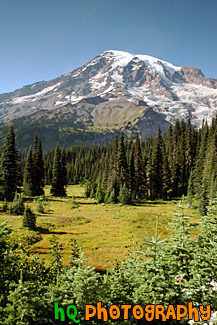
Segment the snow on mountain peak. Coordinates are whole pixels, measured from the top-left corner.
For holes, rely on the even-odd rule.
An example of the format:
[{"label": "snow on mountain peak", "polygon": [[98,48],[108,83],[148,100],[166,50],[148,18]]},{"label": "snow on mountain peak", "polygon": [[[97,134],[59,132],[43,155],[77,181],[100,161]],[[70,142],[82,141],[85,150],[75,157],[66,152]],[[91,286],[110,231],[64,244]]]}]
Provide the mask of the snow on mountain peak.
[{"label": "snow on mountain peak", "polygon": [[113,59],[114,60],[113,67],[118,67],[116,66],[122,67],[126,66],[128,64],[134,59],[134,60],[139,59],[139,60],[144,62],[146,66],[150,66],[149,67],[165,77],[164,68],[172,75],[177,71],[181,71],[181,67],[178,67],[168,62],[149,55],[133,54],[128,52],[113,50],[107,50],[109,51],[105,51],[100,55],[102,56],[109,57]]},{"label": "snow on mountain peak", "polygon": [[193,124],[200,126],[202,119],[206,119],[210,124],[212,117],[217,113],[217,80],[205,78],[199,69],[190,67],[178,67],[170,63],[148,55],[134,54],[128,52],[113,50],[107,50],[83,66],[69,73],[49,81],[36,83],[31,86],[27,86],[12,93],[0,95],[0,122],[10,121],[15,118],[31,114],[39,110],[53,110],[62,106],[69,104],[73,105],[74,109],[79,102],[91,98],[96,98],[100,97],[104,104],[99,107],[103,110],[110,107],[118,108],[120,103],[124,102],[126,106],[136,105],[142,101],[144,107],[149,106],[157,113],[163,114],[166,120],[173,123],[177,119],[184,118],[186,121],[190,116]]}]

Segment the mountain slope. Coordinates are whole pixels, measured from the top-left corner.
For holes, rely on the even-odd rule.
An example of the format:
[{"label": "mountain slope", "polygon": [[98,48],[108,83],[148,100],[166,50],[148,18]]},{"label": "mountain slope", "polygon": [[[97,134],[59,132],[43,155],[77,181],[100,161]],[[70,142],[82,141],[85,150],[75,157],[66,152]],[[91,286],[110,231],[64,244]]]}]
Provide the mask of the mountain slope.
[{"label": "mountain slope", "polygon": [[[177,120],[191,118],[194,126],[200,126],[204,118],[210,123],[217,112],[217,80],[205,78],[200,69],[189,67],[177,67],[172,64],[147,55],[136,55],[119,51],[105,51],[84,66],[50,81],[43,81],[22,88],[10,93],[0,95],[0,122],[5,123],[24,117],[26,125],[44,124],[48,127],[51,123],[69,127],[75,131],[80,123],[81,131],[89,133],[103,133],[118,132],[122,129],[129,131],[138,130],[144,136],[151,133],[155,135],[159,122],[165,131],[168,126],[169,122],[173,123]],[[14,123],[22,124],[22,120],[18,119]]]}]

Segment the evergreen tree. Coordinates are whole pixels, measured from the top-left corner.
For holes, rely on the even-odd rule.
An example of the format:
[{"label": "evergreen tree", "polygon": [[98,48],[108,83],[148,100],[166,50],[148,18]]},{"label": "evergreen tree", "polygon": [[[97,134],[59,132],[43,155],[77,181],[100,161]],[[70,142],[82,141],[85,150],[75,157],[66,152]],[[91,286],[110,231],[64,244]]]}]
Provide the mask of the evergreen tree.
[{"label": "evergreen tree", "polygon": [[174,128],[173,141],[173,149],[172,158],[171,175],[172,193],[174,197],[179,197],[180,195],[180,179],[181,177],[179,155],[179,144],[181,136],[181,131],[179,122],[177,121]]},{"label": "evergreen tree", "polygon": [[118,201],[118,197],[120,188],[118,182],[115,170],[114,170],[111,183],[107,190],[105,197],[105,202],[108,203],[117,203]]},{"label": "evergreen tree", "polygon": [[142,157],[141,153],[141,149],[139,135],[137,132],[136,144],[135,155],[135,197],[135,198],[139,199],[145,196],[146,188],[146,182],[144,174],[144,169]]},{"label": "evergreen tree", "polygon": [[163,181],[162,177],[163,173],[163,153],[162,149],[163,141],[162,139],[160,126],[159,125],[158,131],[157,138],[156,136],[153,152],[152,164],[153,168],[152,182],[153,190],[153,197],[156,198],[160,198],[162,197],[163,187]]},{"label": "evergreen tree", "polygon": [[125,184],[123,183],[128,184],[129,179],[127,178],[129,177],[128,168],[126,157],[126,153],[124,141],[124,136],[123,132],[121,132],[118,146],[117,161],[117,176],[120,186],[122,186]]},{"label": "evergreen tree", "polygon": [[202,190],[199,197],[199,204],[198,208],[201,214],[201,215],[205,216],[207,212],[207,207],[209,202],[208,195],[208,185],[205,180],[203,183],[203,185]]},{"label": "evergreen tree", "polygon": [[193,170],[194,160],[194,155],[193,142],[193,138],[192,133],[191,122],[189,118],[188,121],[186,132],[186,174],[187,180],[190,175],[192,168]]},{"label": "evergreen tree", "polygon": [[123,186],[121,186],[118,199],[119,202],[124,205],[129,204],[130,204],[130,193],[126,185],[126,184],[125,182]]},{"label": "evergreen tree", "polygon": [[11,127],[8,134],[6,138],[5,144],[2,151],[1,155],[0,170],[0,194],[2,199],[7,199],[8,201],[12,201],[17,190],[18,174],[18,155],[17,150],[15,144],[15,137],[13,129],[13,127]]},{"label": "evergreen tree", "polygon": [[105,199],[106,204],[107,203],[113,203],[111,204],[117,203],[117,197],[115,193],[115,189],[113,187],[110,193],[109,191]]},{"label": "evergreen tree", "polygon": [[152,146],[151,146],[149,150],[147,166],[146,167],[147,182],[148,190],[148,194],[150,198],[152,198],[154,197],[154,193],[153,182],[154,174],[152,160],[153,151]]},{"label": "evergreen tree", "polygon": [[199,151],[197,159],[196,164],[194,171],[194,186],[197,200],[199,198],[202,191],[203,181],[203,176],[204,164],[206,156],[208,136],[209,130],[207,122],[202,129],[201,142],[199,146]]},{"label": "evergreen tree", "polygon": [[188,180],[189,174],[188,176],[186,170],[185,151],[186,151],[185,146],[186,148],[185,141],[185,128],[184,123],[182,120],[181,129],[181,134],[178,147],[177,160],[179,168],[179,173],[180,175],[178,187],[178,196],[186,195],[187,194],[187,190]]},{"label": "evergreen tree", "polygon": [[135,157],[135,151],[133,146],[131,153],[130,162],[129,174],[130,172],[130,186],[131,192],[131,196],[134,200],[136,198],[135,183],[135,161],[134,163]]},{"label": "evergreen tree", "polygon": [[51,194],[54,196],[58,196],[62,197],[66,196],[66,193],[62,178],[63,176],[62,172],[63,168],[62,169],[61,151],[58,144],[57,145],[55,151],[53,165],[53,171],[52,173],[53,175],[51,187]]},{"label": "evergreen tree", "polygon": [[170,169],[171,171],[173,160],[173,129],[171,124],[170,123],[166,137],[165,144],[166,150],[168,157],[168,161]]},{"label": "evergreen tree", "polygon": [[41,142],[36,132],[34,139],[34,144],[33,163],[33,172],[34,178],[33,195],[39,196],[44,194],[43,186],[44,188],[44,167],[43,154],[42,149]]},{"label": "evergreen tree", "polygon": [[170,198],[172,193],[171,182],[171,173],[168,160],[168,156],[166,152],[165,145],[163,142],[163,153],[164,151],[163,160],[163,181],[162,190],[163,198],[166,199]]},{"label": "evergreen tree", "polygon": [[95,196],[98,202],[101,203],[104,201],[104,193],[102,189],[102,187],[99,181],[98,184]]},{"label": "evergreen tree", "polygon": [[193,179],[193,171],[191,171],[188,183],[188,185],[187,198],[190,205],[191,207],[192,203],[192,202],[194,195]]},{"label": "evergreen tree", "polygon": [[67,185],[67,166],[66,155],[66,151],[64,147],[61,152],[61,166],[62,172],[61,170],[62,176],[62,185],[65,186]]},{"label": "evergreen tree", "polygon": [[24,194],[29,196],[34,195],[35,192],[34,185],[35,187],[34,172],[33,158],[32,151],[32,147],[30,147],[27,157],[25,165],[24,174]]},{"label": "evergreen tree", "polygon": [[22,223],[23,227],[26,227],[31,230],[35,230],[36,226],[36,218],[35,214],[31,211],[31,208],[26,205],[25,208],[24,212],[23,219]]},{"label": "evergreen tree", "polygon": [[13,202],[11,205],[9,210],[10,214],[21,215],[23,214],[25,208],[24,203],[23,194],[18,195],[16,191]]},{"label": "evergreen tree", "polygon": [[89,181],[86,182],[85,191],[85,196],[86,198],[90,197],[91,189],[91,182]]},{"label": "evergreen tree", "polygon": [[108,179],[109,183],[111,182],[113,175],[114,171],[117,175],[117,167],[118,169],[117,163],[118,147],[118,136],[116,135],[114,140],[112,144],[112,152],[110,164],[109,169],[109,175]]}]

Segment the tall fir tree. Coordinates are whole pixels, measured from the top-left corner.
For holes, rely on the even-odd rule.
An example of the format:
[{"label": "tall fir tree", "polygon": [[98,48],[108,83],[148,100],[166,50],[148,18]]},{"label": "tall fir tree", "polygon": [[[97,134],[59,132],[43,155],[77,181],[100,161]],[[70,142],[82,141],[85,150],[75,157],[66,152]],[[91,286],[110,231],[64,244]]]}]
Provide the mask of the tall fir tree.
[{"label": "tall fir tree", "polygon": [[141,147],[140,143],[139,134],[137,133],[136,143],[135,154],[135,194],[135,198],[139,199],[144,197],[146,193],[146,184],[145,173],[142,156],[141,151]]},{"label": "tall fir tree", "polygon": [[67,166],[66,155],[66,151],[64,147],[61,151],[61,166],[62,172],[61,170],[62,176],[62,182],[63,186],[66,186],[67,184]]},{"label": "tall fir tree", "polygon": [[165,144],[164,142],[163,145],[163,176],[162,174],[163,181],[162,190],[163,198],[167,200],[168,199],[170,198],[172,193],[171,184],[171,171],[169,166],[168,155],[166,151]]},{"label": "tall fir tree", "polygon": [[44,167],[43,154],[42,149],[41,142],[37,134],[38,133],[35,133],[34,140],[34,144],[33,163],[34,183],[34,188],[33,186],[34,192],[33,190],[33,195],[39,196],[44,194],[43,186],[44,188]]},{"label": "tall fir tree", "polygon": [[172,168],[173,156],[173,129],[171,124],[170,123],[166,137],[165,143],[166,149],[168,156],[168,161],[170,169]]},{"label": "tall fir tree", "polygon": [[181,130],[179,122],[177,121],[174,128],[173,139],[173,147],[172,158],[171,175],[172,193],[173,197],[178,197],[180,194],[180,182],[181,174],[180,167],[179,154],[180,146]]},{"label": "tall fir tree", "polygon": [[152,166],[153,166],[152,184],[153,190],[153,197],[156,198],[160,198],[162,197],[163,187],[163,177],[162,179],[163,171],[163,151],[162,149],[163,141],[162,139],[160,125],[158,128],[157,138],[156,136],[154,147],[153,150]]},{"label": "tall fir tree", "polygon": [[57,144],[54,155],[53,168],[52,177],[53,175],[51,186],[51,193],[53,196],[57,196],[62,197],[66,196],[66,192],[63,180],[62,179],[63,175],[62,170],[63,170],[62,165],[61,151],[58,144]]},{"label": "tall fir tree", "polygon": [[147,185],[148,190],[148,194],[150,198],[153,198],[154,194],[154,189],[153,187],[154,183],[153,182],[154,174],[152,162],[153,150],[152,146],[150,146],[149,151],[147,164],[146,169]]},{"label": "tall fir tree", "polygon": [[124,140],[124,136],[123,132],[121,132],[118,146],[117,161],[117,176],[120,187],[124,185],[124,182],[128,188],[129,179],[129,175],[127,162],[126,157],[126,153]]},{"label": "tall fir tree", "polygon": [[186,161],[186,178],[188,179],[190,176],[190,174],[194,164],[194,150],[193,145],[194,145],[193,141],[193,137],[192,133],[191,122],[189,118],[187,126],[185,140],[186,138],[186,149],[185,153]]},{"label": "tall fir tree", "polygon": [[179,169],[180,177],[178,187],[178,194],[179,196],[186,195],[187,193],[188,178],[186,172],[185,149],[186,148],[185,137],[185,126],[183,121],[182,120],[181,127],[181,134],[178,147],[178,151],[177,158]]},{"label": "tall fir tree", "polygon": [[136,197],[135,186],[135,160],[134,162],[135,158],[135,148],[133,147],[131,152],[130,161],[129,171],[130,181],[131,197],[133,199],[137,198]]},{"label": "tall fir tree", "polygon": [[24,170],[24,179],[23,184],[24,190],[24,194],[29,196],[34,195],[34,188],[35,184],[34,175],[34,169],[33,160],[32,147],[30,147],[27,157]]},{"label": "tall fir tree", "polygon": [[8,200],[8,201],[12,201],[14,197],[17,190],[18,178],[18,154],[15,143],[15,135],[13,129],[13,127],[11,127],[7,135],[5,143],[3,149],[2,148],[0,167],[0,194],[2,198]]},{"label": "tall fir tree", "polygon": [[194,187],[196,195],[196,198],[199,199],[201,195],[201,191],[202,193],[204,191],[203,186],[203,180],[204,180],[203,176],[204,164],[206,156],[207,148],[208,136],[209,132],[209,128],[207,123],[205,123],[202,128],[201,131],[201,140],[199,146],[199,151],[197,159],[195,166],[194,173]]}]

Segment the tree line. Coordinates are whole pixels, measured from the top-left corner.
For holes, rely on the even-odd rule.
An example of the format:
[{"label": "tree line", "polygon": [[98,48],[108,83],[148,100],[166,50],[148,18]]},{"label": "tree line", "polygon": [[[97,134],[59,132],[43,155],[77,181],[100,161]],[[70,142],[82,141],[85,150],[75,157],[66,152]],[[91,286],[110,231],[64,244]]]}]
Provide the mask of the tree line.
[{"label": "tree line", "polygon": [[199,130],[192,127],[190,120],[188,120],[187,126],[182,120],[181,124],[177,121],[174,127],[169,126],[168,132],[163,135],[159,126],[156,138],[148,137],[143,141],[137,133],[136,141],[125,141],[123,133],[110,144],[107,147],[105,152],[101,152],[95,165],[95,168],[91,170],[86,187],[86,195],[95,198],[100,202],[129,204],[138,199],[163,199],[167,200],[187,195],[191,205],[193,197],[199,200],[201,212],[205,213],[206,206],[209,200],[215,197],[217,190],[217,118],[214,118],[210,127],[205,122]]},{"label": "tree line", "polygon": [[217,187],[217,118],[213,118],[210,127],[205,121],[200,129],[193,128],[189,119],[187,124],[182,121],[175,124],[174,128],[170,125],[167,133],[161,134],[160,125],[155,140],[152,136],[141,139],[138,133],[135,141],[126,140],[123,132],[106,146],[73,146],[69,148],[60,148],[58,143],[55,150],[48,151],[43,154],[40,138],[35,133],[33,149],[31,146],[27,155],[19,160],[15,142],[15,136],[12,127],[9,131],[4,145],[1,149],[0,172],[0,198],[12,201],[18,189],[22,187],[24,195],[33,196],[39,196],[44,194],[44,184],[51,185],[51,195],[65,197],[67,184],[86,183],[86,196],[96,198],[98,202],[130,204],[141,199],[173,199],[187,194],[190,204],[195,196],[200,203],[200,208],[203,214],[209,199],[215,198]]},{"label": "tree line", "polygon": [[[22,186],[23,194],[27,196],[40,196],[44,194],[45,178],[45,172],[44,159],[41,142],[36,132],[34,140],[34,148],[30,147],[26,158],[22,159],[18,159],[18,150],[16,149],[15,138],[13,127],[11,127],[6,138],[3,148],[1,148],[0,171],[0,196],[1,200],[5,199],[9,201],[13,200],[17,192],[20,192]],[[65,150],[59,148],[59,145],[57,144],[52,162],[52,174],[51,195],[58,196],[64,197],[66,195],[65,187],[67,183],[67,178],[65,156]]]}]

